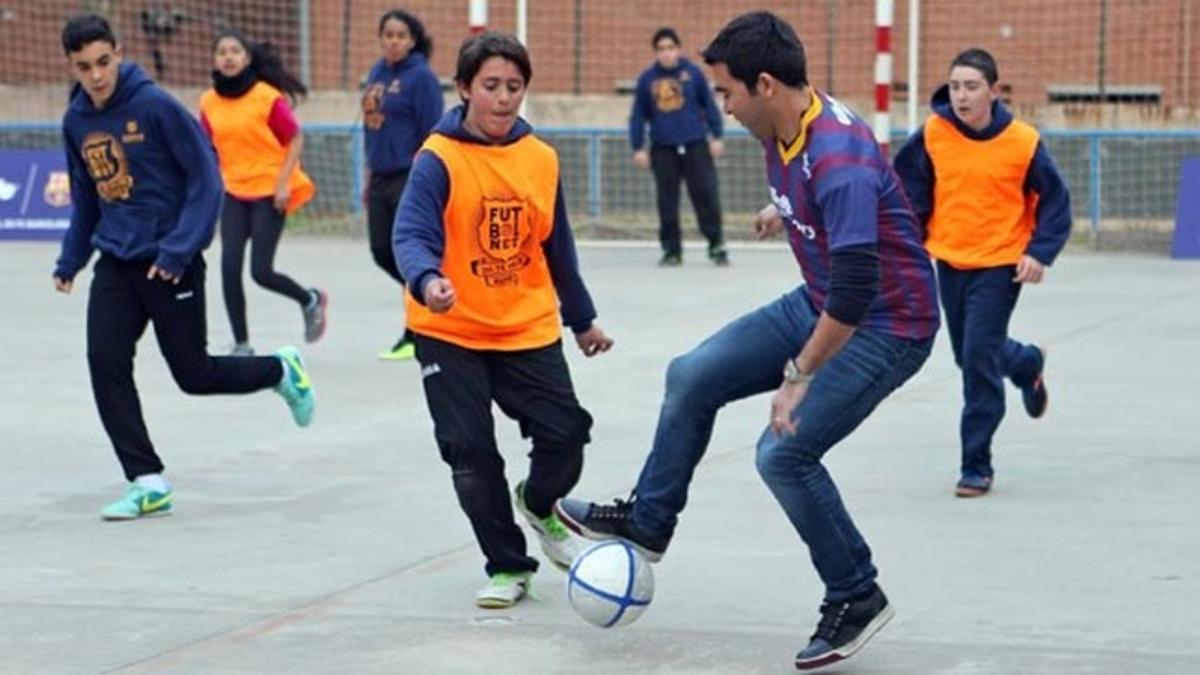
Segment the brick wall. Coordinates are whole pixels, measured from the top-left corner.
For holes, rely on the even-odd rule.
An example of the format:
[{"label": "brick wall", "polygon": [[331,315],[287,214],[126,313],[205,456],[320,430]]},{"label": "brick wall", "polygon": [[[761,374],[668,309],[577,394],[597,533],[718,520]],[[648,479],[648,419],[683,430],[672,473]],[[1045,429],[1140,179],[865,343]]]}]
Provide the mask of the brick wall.
[{"label": "brick wall", "polygon": [[[535,92],[612,93],[618,82],[631,80],[652,61],[649,39],[657,26],[672,25],[682,34],[685,54],[692,58],[730,17],[749,9],[767,8],[792,21],[806,46],[812,82],[850,100],[870,100],[873,62],[874,0],[794,0],[790,2],[646,0],[529,0],[529,46],[534,59]],[[271,39],[295,68],[299,69],[298,0],[179,0],[175,1],[61,0],[13,3],[0,0],[0,84],[68,83],[58,39],[63,20],[87,4],[109,12],[129,55],[154,74],[153,41],[142,28],[141,9],[158,6],[177,10],[183,18],[172,35],[159,41],[165,84],[201,86],[209,81],[211,40],[215,25],[232,24],[257,38]],[[921,0],[921,92],[928,92],[944,77],[949,60],[962,48],[977,45],[990,49],[999,58],[1002,78],[1012,86],[1014,102],[1021,105],[1044,104],[1048,85],[1094,85],[1099,81],[1100,0],[1012,0],[1002,3],[949,0]],[[1166,107],[1196,107],[1200,100],[1200,0],[1108,0],[1105,82],[1110,85],[1153,85],[1161,88]],[[388,0],[311,0],[312,83],[316,89],[353,89],[379,53],[376,35],[378,16],[398,3]],[[467,33],[467,0],[419,0],[400,4],[422,17],[435,41],[433,67],[444,79],[452,75],[458,45]],[[896,1],[895,78],[900,86],[907,77],[907,1]],[[489,25],[510,32],[515,24],[516,0],[491,0]],[[0,100],[0,106],[20,103]]]}]

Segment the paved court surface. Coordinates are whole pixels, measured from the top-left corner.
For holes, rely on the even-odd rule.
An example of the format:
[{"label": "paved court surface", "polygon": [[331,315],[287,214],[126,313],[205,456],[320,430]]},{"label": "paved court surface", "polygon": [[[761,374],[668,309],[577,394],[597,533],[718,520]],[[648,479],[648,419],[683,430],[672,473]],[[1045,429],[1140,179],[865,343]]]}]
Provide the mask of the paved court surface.
[{"label": "paved court surface", "polygon": [[[657,568],[657,599],[638,624],[606,632],[578,620],[565,601],[562,574],[546,566],[536,579],[537,600],[500,613],[474,609],[473,593],[483,582],[482,561],[435,450],[415,365],[375,362],[401,326],[399,294],[372,265],[362,241],[299,239],[284,242],[278,264],[305,283],[327,285],[332,294],[332,327],[324,342],[306,349],[320,401],[314,427],[298,431],[276,396],[190,398],[175,389],[150,335],[142,343],[137,376],[150,426],[177,490],[177,513],[169,518],[122,524],[101,523],[96,512],[124,486],[93,409],[82,349],[87,273],[73,296],[51,291],[52,245],[0,244],[0,373],[0,672],[7,673],[702,673],[784,673],[815,624],[820,587],[803,548],[755,472],[752,445],[768,414],[766,395],[725,408],[669,555]],[[1195,674],[1200,665],[1200,263],[1072,252],[1054,268],[1047,283],[1022,295],[1013,333],[1049,346],[1050,411],[1043,421],[1026,420],[1011,389],[1010,416],[996,439],[997,486],[992,496],[971,502],[953,499],[959,382],[943,335],[929,364],[827,460],[872,548],[899,617],[839,673],[1116,673]],[[734,249],[732,268],[716,270],[691,249],[681,270],[659,270],[652,247],[581,247],[585,274],[616,349],[592,361],[570,354],[579,395],[597,420],[579,495],[604,499],[628,491],[648,447],[667,361],[734,316],[773,298],[796,282],[798,273],[782,246]],[[249,293],[252,338],[260,351],[300,339],[300,312],[288,302],[253,288]],[[210,342],[222,350],[230,339],[214,267],[209,280]],[[524,448],[511,422],[498,422],[511,478],[525,470]]]}]

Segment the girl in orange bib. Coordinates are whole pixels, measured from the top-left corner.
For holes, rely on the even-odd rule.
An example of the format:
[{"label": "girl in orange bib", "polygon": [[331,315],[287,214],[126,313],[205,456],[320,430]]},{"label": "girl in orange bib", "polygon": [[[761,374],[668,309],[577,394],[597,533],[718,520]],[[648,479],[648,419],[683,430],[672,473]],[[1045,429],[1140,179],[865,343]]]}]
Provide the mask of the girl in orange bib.
[{"label": "girl in orange bib", "polygon": [[242,274],[246,242],[252,242],[251,276],[260,286],[293,299],[302,307],[306,342],[316,342],[325,332],[328,295],[322,290],[304,287],[274,269],[274,256],[287,216],[308,202],[315,193],[315,185],[299,166],[303,143],[300,126],[288,103],[308,93],[306,87],[286,69],[269,45],[255,43],[235,31],[226,31],[219,36],[214,47],[214,87],[203,94],[200,101],[201,123],[217,151],[226,193],[221,220],[223,293],[235,341],[233,355],[254,354],[249,342]]}]

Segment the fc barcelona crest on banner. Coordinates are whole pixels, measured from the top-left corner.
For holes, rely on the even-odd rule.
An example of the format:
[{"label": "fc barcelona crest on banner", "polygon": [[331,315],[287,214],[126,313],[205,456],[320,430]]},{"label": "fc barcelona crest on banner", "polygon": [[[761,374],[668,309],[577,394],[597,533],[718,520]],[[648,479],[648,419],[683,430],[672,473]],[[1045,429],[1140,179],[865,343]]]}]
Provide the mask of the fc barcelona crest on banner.
[{"label": "fc barcelona crest on banner", "polygon": [[48,206],[58,208],[70,206],[71,200],[70,191],[69,176],[67,171],[50,171],[47,180],[43,190],[43,199]]},{"label": "fc barcelona crest on banner", "polygon": [[61,150],[0,149],[0,241],[12,239],[58,239],[67,230],[71,211],[70,181],[66,165],[66,157]]},{"label": "fc barcelona crest on banner", "polygon": [[482,205],[482,217],[477,229],[479,243],[486,256],[471,262],[472,273],[483,278],[487,286],[514,285],[518,284],[518,273],[530,263],[530,257],[520,251],[531,233],[530,210],[527,201],[516,199],[484,199]]}]

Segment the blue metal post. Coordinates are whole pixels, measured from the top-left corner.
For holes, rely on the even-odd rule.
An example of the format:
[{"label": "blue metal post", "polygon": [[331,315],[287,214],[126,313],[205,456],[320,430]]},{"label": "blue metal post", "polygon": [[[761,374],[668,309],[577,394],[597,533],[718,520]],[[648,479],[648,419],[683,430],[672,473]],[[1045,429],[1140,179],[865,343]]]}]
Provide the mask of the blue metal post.
[{"label": "blue metal post", "polygon": [[363,187],[364,149],[363,127],[359,125],[354,125],[351,130],[352,191],[350,209],[357,216],[362,212],[362,202],[361,198]]},{"label": "blue metal post", "polygon": [[1099,231],[1102,205],[1101,196],[1101,137],[1097,135],[1089,138],[1089,212],[1092,238],[1093,242],[1097,241]]}]

